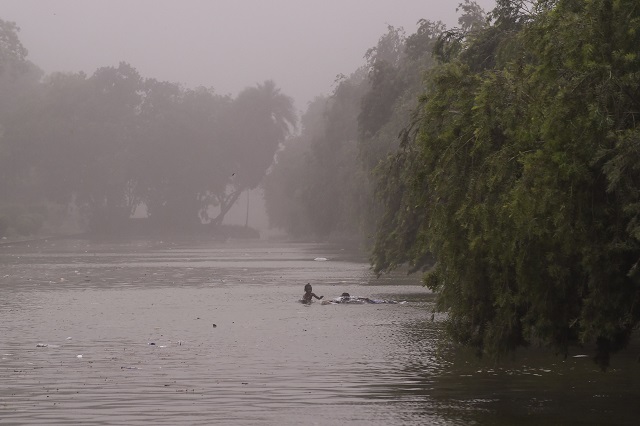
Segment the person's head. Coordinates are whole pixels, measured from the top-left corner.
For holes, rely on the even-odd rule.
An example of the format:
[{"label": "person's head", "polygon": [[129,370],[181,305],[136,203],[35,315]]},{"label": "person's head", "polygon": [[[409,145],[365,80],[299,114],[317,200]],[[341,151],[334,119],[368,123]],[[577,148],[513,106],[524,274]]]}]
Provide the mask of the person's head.
[{"label": "person's head", "polygon": [[312,285],[311,287],[310,283],[307,283],[304,288],[304,291],[307,292],[311,292],[312,290]]},{"label": "person's head", "polygon": [[342,293],[341,297],[348,298],[350,297],[350,294],[346,292],[345,292],[343,293]]}]

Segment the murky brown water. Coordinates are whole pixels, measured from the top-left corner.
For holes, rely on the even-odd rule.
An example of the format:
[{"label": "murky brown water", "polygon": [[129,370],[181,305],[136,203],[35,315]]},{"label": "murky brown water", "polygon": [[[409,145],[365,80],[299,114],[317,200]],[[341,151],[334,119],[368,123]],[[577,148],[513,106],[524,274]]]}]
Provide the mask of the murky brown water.
[{"label": "murky brown water", "polygon": [[[366,263],[338,247],[296,244],[168,242],[101,243],[78,240],[54,240],[27,244],[0,246],[0,424],[141,424],[333,425],[602,424],[635,424],[640,413],[640,365],[635,361],[638,351],[614,358],[612,370],[602,374],[588,357],[562,359],[549,354],[530,351],[495,367],[443,342],[441,316],[431,321],[432,296],[419,286],[418,277],[394,276],[375,281]],[[345,291],[355,295],[409,301],[402,305],[303,305],[298,302],[306,282],[312,283],[316,294],[334,297]]]}]

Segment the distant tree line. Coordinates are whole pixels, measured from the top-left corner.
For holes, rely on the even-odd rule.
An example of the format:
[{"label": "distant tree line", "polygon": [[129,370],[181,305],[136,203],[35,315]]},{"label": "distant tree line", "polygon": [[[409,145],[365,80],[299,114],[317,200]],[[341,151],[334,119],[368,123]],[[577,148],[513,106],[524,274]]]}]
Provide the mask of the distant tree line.
[{"label": "distant tree line", "polygon": [[337,81],[333,95],[313,102],[302,119],[302,134],[289,140],[266,184],[267,208],[275,224],[294,234],[329,236],[343,230],[359,230],[361,236],[372,239],[372,265],[379,274],[407,264],[415,271],[425,271],[424,283],[438,294],[438,309],[448,313],[448,328],[455,341],[477,348],[479,353],[498,357],[530,343],[551,346],[566,355],[571,345],[595,343],[597,363],[606,368],[610,354],[626,346],[640,319],[640,4],[635,0],[498,0],[496,8],[487,15],[472,0],[460,4],[459,28],[447,29],[441,24],[422,20],[416,33],[406,37],[401,29],[391,28],[366,55],[366,65]]},{"label": "distant tree line", "polygon": [[121,229],[137,208],[144,205],[149,219],[158,228],[189,229],[204,223],[219,225],[242,191],[255,188],[260,184],[279,147],[296,125],[292,99],[281,93],[272,81],[247,88],[234,97],[222,96],[207,88],[187,89],[177,84],[141,77],[135,69],[126,63],[97,69],[91,76],[81,73],[55,73],[46,76],[27,59],[27,50],[20,43],[16,24],[0,20],[0,233],[28,234],[37,231],[51,205],[74,206],[93,232],[109,232]]}]

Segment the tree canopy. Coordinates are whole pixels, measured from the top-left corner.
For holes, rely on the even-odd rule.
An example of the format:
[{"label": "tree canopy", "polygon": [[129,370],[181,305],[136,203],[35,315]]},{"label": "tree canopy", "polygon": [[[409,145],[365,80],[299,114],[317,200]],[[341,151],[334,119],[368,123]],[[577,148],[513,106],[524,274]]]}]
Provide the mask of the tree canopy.
[{"label": "tree canopy", "polygon": [[375,269],[381,273],[407,261],[417,268],[425,266],[427,255],[434,255],[438,263],[425,275],[425,283],[439,295],[439,308],[449,313],[449,329],[455,340],[478,348],[484,354],[499,355],[534,342],[552,346],[565,354],[572,344],[596,342],[596,361],[606,367],[610,353],[625,347],[640,318],[640,277],[637,272],[640,253],[638,226],[639,179],[637,155],[640,131],[638,127],[640,58],[637,50],[640,40],[640,9],[635,1],[558,1],[529,2],[500,1],[491,16],[491,26],[454,39],[442,37],[442,62],[430,72],[415,123],[416,132],[384,164],[380,189],[389,219],[382,222],[373,256]]},{"label": "tree canopy", "polygon": [[27,51],[19,42],[17,25],[0,20],[0,172],[3,178],[0,184],[0,217],[2,205],[55,203],[76,205],[92,231],[112,232],[122,229],[123,225],[140,206],[144,206],[149,219],[159,229],[169,226],[184,230],[205,223],[219,225],[241,192],[258,186],[273,162],[274,154],[297,125],[292,99],[282,93],[271,80],[243,90],[236,98],[218,95],[210,88],[187,89],[177,84],[143,77],[128,63],[98,68],[91,76],[80,73],[54,73],[45,77],[26,59]]}]

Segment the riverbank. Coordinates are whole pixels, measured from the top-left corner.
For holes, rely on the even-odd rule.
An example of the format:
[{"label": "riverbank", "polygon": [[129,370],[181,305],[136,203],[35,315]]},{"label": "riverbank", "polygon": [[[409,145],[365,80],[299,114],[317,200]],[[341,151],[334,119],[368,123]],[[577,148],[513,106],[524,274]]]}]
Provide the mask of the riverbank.
[{"label": "riverbank", "polygon": [[0,237],[0,246],[5,245],[13,245],[34,243],[52,241],[50,240],[71,239],[81,239],[86,237],[86,233],[80,233],[76,234],[71,234],[57,235],[53,234],[49,235],[25,236],[19,237],[5,237],[7,236]]}]

